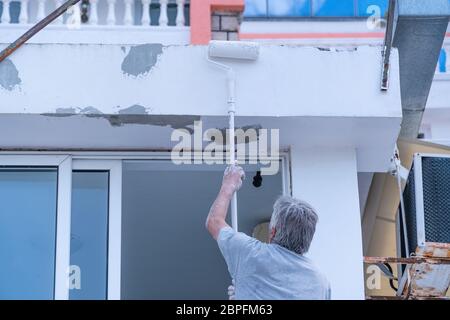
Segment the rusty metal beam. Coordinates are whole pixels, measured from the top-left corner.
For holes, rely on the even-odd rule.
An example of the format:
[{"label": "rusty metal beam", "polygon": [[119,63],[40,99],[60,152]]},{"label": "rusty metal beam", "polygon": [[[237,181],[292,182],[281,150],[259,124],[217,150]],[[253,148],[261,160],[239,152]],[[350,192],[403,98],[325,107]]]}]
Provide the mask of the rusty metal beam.
[{"label": "rusty metal beam", "polygon": [[366,299],[369,300],[390,300],[388,301],[395,300],[442,300],[446,301],[450,300],[450,298],[448,297],[428,297],[408,296],[367,296]]},{"label": "rusty metal beam", "polygon": [[0,64],[4,60],[31,38],[41,30],[51,23],[60,16],[67,11],[68,8],[78,3],[81,0],[69,0],[55,10],[46,17],[37,23],[20,37],[12,43],[0,53]]},{"label": "rusty metal beam", "polygon": [[389,257],[364,257],[364,262],[369,264],[386,263],[412,264],[421,264],[425,263],[430,264],[450,264],[450,258],[444,257],[411,257],[407,258]]}]

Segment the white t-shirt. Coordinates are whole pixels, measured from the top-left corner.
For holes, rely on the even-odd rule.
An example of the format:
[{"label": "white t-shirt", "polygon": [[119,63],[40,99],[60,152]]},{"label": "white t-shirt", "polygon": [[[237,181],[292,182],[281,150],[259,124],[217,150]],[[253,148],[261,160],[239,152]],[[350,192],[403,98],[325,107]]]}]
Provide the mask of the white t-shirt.
[{"label": "white t-shirt", "polygon": [[228,267],[230,274],[235,281],[235,299],[240,300],[321,300],[330,299],[331,293],[329,282],[313,264],[311,260],[276,244],[266,244],[243,233],[235,232],[231,227],[224,227],[220,231],[217,241]]}]

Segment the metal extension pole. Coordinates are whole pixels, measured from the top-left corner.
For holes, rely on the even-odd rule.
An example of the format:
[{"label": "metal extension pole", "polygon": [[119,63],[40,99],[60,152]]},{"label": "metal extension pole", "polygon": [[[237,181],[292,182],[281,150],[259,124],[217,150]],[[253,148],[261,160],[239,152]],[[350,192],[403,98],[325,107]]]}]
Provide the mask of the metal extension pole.
[{"label": "metal extension pole", "polygon": [[68,0],[62,5],[51,13],[46,17],[37,23],[20,37],[6,48],[0,53],[0,64],[4,60],[31,38],[41,30],[51,23],[60,16],[67,11],[68,8],[78,3],[81,0]]},{"label": "metal extension pole", "polygon": [[[236,102],[235,93],[236,79],[236,75],[234,71],[231,67],[207,58],[207,61],[220,68],[227,72],[227,84],[228,98],[227,98],[229,122],[229,153],[230,165],[234,165],[236,163],[235,146],[235,108]],[[237,192],[235,192],[232,197],[231,204],[230,203],[231,211],[231,217],[232,227],[237,233],[238,229],[237,199]]]},{"label": "metal extension pole", "polygon": [[[234,71],[230,69],[227,74],[228,80],[229,92],[228,103],[229,111],[228,109],[229,119],[229,143],[230,161],[230,165],[234,165],[236,163],[235,150],[235,76]],[[237,233],[238,229],[237,204],[237,192],[235,192],[232,197],[231,206],[231,217],[232,227]]]}]

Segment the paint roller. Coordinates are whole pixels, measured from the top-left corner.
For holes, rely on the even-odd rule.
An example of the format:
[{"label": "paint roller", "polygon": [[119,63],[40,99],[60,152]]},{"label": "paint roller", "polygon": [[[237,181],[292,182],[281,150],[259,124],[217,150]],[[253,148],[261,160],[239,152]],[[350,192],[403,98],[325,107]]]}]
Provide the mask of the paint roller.
[{"label": "paint roller", "polygon": [[[258,60],[259,54],[259,44],[254,42],[234,41],[220,41],[214,40],[209,43],[207,60],[216,66],[227,72],[227,77],[228,99],[227,98],[229,121],[229,150],[230,164],[234,164],[236,162],[235,151],[235,109],[236,99],[235,95],[236,75],[232,67],[211,59],[222,59],[237,60],[249,62]],[[237,207],[237,197],[235,192],[231,202],[231,214],[232,226],[235,231],[238,230]]]}]

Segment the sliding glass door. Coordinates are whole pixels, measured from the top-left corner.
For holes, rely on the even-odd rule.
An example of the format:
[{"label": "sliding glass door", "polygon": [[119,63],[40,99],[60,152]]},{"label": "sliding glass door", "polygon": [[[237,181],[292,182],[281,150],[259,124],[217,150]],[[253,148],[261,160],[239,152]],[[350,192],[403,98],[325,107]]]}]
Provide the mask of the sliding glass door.
[{"label": "sliding glass door", "polygon": [[[123,299],[199,298],[203,299],[226,298],[224,288],[231,282],[216,244],[204,229],[204,220],[218,190],[225,165],[174,165],[170,159],[170,154],[138,153],[79,153],[70,154],[0,154],[0,299]],[[272,176],[264,176],[262,184],[252,184],[260,169],[259,165],[243,165],[249,177],[239,192],[239,229],[251,235],[256,226],[270,218],[273,203],[278,195],[289,193],[288,175],[285,157],[278,173]],[[207,272],[212,268],[218,272]]]}]

